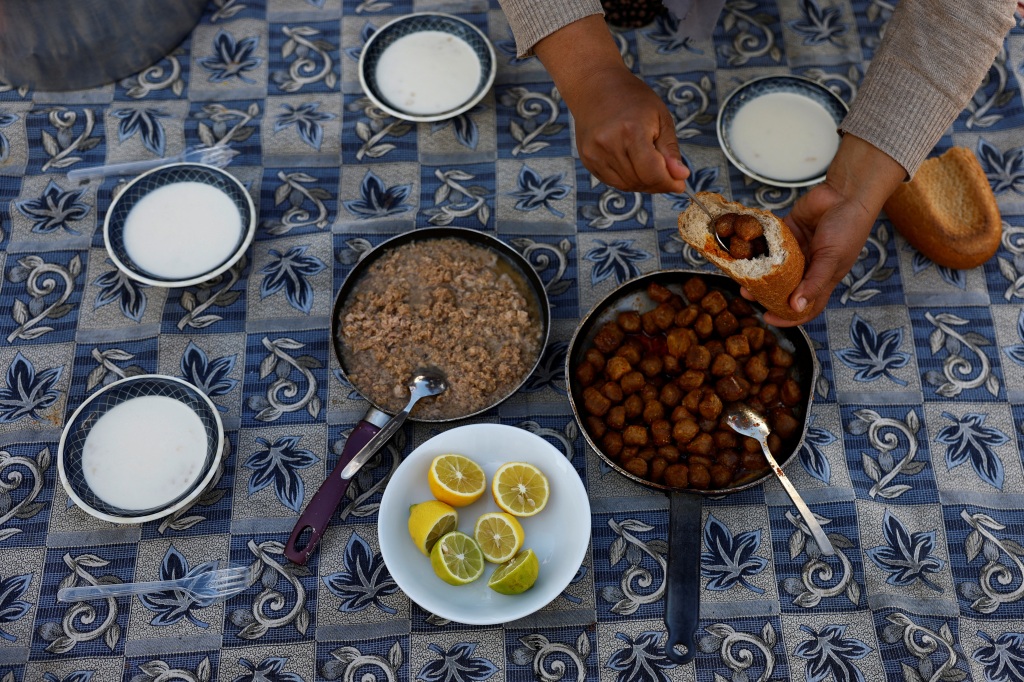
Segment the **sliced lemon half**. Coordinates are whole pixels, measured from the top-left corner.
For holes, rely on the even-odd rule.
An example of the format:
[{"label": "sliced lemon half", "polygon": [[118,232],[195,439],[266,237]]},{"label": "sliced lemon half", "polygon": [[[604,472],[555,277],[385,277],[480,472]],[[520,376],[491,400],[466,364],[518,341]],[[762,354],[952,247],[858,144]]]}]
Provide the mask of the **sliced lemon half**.
[{"label": "sliced lemon half", "polygon": [[458,454],[442,454],[432,460],[428,473],[428,480],[430,489],[435,498],[454,507],[461,507],[471,504],[480,498],[486,489],[486,479],[483,469],[475,462],[469,458]]},{"label": "sliced lemon half", "polygon": [[414,543],[422,553],[429,556],[431,550],[439,538],[445,534],[457,529],[458,521],[458,514],[452,506],[437,500],[429,500],[411,506],[408,522],[408,529]]},{"label": "sliced lemon half", "polygon": [[539,577],[539,561],[531,549],[526,549],[507,562],[498,567],[487,582],[489,587],[499,593],[507,595],[521,594],[531,588]]},{"label": "sliced lemon half", "polygon": [[463,585],[475,581],[483,574],[485,562],[479,546],[473,538],[459,531],[453,531],[442,536],[434,545],[430,554],[431,564],[435,574],[447,583],[454,585]]},{"label": "sliced lemon half", "polygon": [[522,526],[516,518],[507,512],[490,512],[481,515],[477,520],[474,527],[474,537],[480,547],[484,557],[487,561],[498,564],[506,562],[514,557],[522,546],[525,538],[525,533]]},{"label": "sliced lemon half", "polygon": [[542,511],[548,502],[550,491],[547,477],[534,465],[523,462],[511,462],[503,465],[496,471],[492,480],[492,495],[497,505],[503,510],[515,516],[522,517],[532,516]]}]

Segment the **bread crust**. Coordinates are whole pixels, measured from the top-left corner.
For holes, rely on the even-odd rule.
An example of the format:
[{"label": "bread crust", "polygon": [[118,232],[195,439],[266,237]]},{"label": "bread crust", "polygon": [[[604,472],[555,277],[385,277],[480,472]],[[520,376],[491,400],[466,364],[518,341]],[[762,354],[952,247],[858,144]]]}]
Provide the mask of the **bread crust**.
[{"label": "bread crust", "polygon": [[727,200],[719,194],[701,191],[696,196],[715,218],[725,213],[751,214],[762,224],[769,247],[768,255],[750,259],[736,259],[720,246],[712,230],[712,221],[693,201],[678,218],[680,236],[726,274],[749,291],[751,295],[769,311],[784,319],[795,321],[803,318],[807,314],[794,311],[789,304],[789,297],[803,278],[805,263],[804,255],[790,229],[774,213]]},{"label": "bread crust", "polygon": [[997,201],[981,166],[973,152],[965,147],[952,147],[942,155],[925,160],[912,180],[899,186],[884,205],[884,210],[896,230],[916,249],[938,265],[956,269],[971,269],[989,260],[998,250],[1002,234],[1002,223]]}]

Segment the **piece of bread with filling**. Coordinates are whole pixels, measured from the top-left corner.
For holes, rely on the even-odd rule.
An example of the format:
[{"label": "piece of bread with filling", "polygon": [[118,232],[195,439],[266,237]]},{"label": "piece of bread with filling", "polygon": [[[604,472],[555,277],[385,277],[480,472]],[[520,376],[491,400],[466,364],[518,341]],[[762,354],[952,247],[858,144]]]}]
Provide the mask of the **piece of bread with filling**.
[{"label": "piece of bread with filling", "polygon": [[729,201],[717,193],[701,192],[695,195],[717,221],[721,215],[734,214],[753,216],[760,223],[767,246],[767,253],[745,258],[737,258],[721,247],[715,235],[713,220],[692,202],[678,218],[679,233],[683,239],[739,284],[747,288],[751,295],[769,311],[786,320],[800,320],[806,313],[798,313],[789,306],[789,297],[803,277],[805,265],[804,256],[793,234],[780,218],[770,212]]},{"label": "piece of bread with filling", "polygon": [[1002,223],[997,201],[982,167],[972,151],[963,147],[952,147],[942,155],[925,160],[911,181],[900,185],[884,205],[884,210],[896,230],[917,250],[938,265],[956,269],[971,269],[989,260],[998,250],[1002,233]]}]

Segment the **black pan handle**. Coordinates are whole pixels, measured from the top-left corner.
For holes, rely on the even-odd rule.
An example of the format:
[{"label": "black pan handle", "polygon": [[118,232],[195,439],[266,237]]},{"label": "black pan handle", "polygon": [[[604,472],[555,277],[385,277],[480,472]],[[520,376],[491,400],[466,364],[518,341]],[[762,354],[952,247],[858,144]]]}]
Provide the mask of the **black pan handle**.
[{"label": "black pan handle", "polygon": [[700,574],[702,499],[699,495],[676,491],[670,493],[669,528],[669,553],[666,570],[665,621],[667,630],[666,655],[677,664],[689,663],[694,657],[696,652],[696,632],[699,618],[700,602]]}]

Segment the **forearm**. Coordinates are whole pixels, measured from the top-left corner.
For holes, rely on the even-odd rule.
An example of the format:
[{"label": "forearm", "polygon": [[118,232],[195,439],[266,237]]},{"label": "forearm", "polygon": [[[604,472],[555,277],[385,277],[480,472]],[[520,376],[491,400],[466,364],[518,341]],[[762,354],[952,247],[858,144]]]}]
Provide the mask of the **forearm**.
[{"label": "forearm", "polygon": [[535,53],[547,70],[570,110],[574,110],[601,88],[595,88],[594,83],[599,84],[604,77],[616,72],[629,72],[601,15],[592,15],[567,25],[539,41],[535,46]]},{"label": "forearm", "polygon": [[661,98],[626,66],[601,15],[592,15],[571,23],[539,41],[536,46],[536,53],[553,79],[574,120],[576,141],[581,163],[601,182],[624,191],[659,192],[683,192],[689,172],[682,162],[673,119]]},{"label": "forearm", "polygon": [[499,0],[499,1],[516,41],[517,57],[527,57],[533,55],[535,45],[541,40],[562,28],[582,18],[594,15],[603,16],[603,11],[599,0],[511,0]]},{"label": "forearm", "polygon": [[887,27],[885,36],[874,57],[841,129],[870,142],[896,160],[911,176],[966,105],[984,78],[1003,43],[1003,38],[1012,26],[1015,0],[901,0]]}]

